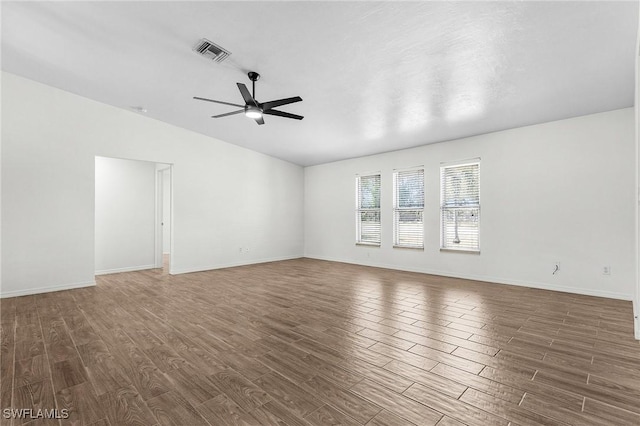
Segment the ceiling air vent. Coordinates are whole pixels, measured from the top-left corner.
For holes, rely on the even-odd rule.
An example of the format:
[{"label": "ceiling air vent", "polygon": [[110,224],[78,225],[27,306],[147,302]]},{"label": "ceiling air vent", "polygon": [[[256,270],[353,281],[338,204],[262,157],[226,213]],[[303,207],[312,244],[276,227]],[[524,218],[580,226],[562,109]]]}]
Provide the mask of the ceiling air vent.
[{"label": "ceiling air vent", "polygon": [[217,62],[221,62],[227,58],[231,53],[223,48],[215,44],[210,41],[203,38],[196,45],[193,50],[197,53],[209,59],[213,60]]}]

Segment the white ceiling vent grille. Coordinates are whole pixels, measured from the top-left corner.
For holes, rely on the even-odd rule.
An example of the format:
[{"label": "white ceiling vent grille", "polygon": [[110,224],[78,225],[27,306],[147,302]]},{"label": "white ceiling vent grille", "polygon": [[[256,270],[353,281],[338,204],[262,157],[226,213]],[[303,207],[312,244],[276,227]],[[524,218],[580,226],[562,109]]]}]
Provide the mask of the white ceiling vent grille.
[{"label": "white ceiling vent grille", "polygon": [[217,62],[221,62],[227,58],[231,53],[225,49],[215,44],[208,40],[203,38],[196,45],[193,50],[200,55]]}]

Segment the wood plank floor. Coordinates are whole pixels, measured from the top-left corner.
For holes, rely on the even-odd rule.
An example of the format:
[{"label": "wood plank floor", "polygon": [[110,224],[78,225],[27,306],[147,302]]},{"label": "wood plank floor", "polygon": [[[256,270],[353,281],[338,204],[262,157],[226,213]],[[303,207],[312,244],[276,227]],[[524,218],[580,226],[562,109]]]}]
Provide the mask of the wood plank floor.
[{"label": "wood plank floor", "polygon": [[640,425],[640,342],[633,339],[631,302],[621,301],[313,260],[301,259],[169,277],[158,270],[100,276],[96,287],[1,300],[1,408],[69,409],[70,419],[60,421],[1,420],[2,424],[147,425],[276,425],[560,425]]}]

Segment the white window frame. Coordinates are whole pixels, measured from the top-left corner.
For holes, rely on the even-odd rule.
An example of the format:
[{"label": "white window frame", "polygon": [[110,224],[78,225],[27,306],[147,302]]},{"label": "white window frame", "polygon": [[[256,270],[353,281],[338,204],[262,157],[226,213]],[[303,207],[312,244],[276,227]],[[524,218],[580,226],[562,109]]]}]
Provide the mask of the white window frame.
[{"label": "white window frame", "polygon": [[[481,232],[481,158],[475,158],[456,162],[441,163],[440,168],[440,251],[449,251],[480,254]],[[478,181],[477,185],[478,197],[478,203],[468,204],[461,206],[445,206],[445,170],[448,169],[466,166],[477,165],[478,171]],[[478,224],[477,231],[477,247],[473,248],[464,247],[458,248],[450,245],[446,246],[445,235],[444,210],[457,210],[461,208],[473,208],[477,209],[477,220]]]},{"label": "white window frame", "polygon": [[[381,244],[382,225],[381,204],[381,195],[382,177],[381,172],[375,172],[358,175],[356,175],[356,181],[355,179],[356,189],[355,193],[356,197],[356,245],[362,245],[379,247]],[[378,199],[379,204],[377,208],[362,208],[361,203],[360,182],[362,178],[370,177],[378,176],[379,182],[380,180]],[[361,213],[365,212],[377,212],[380,219],[380,229],[377,241],[370,241],[362,240],[362,232]]]},{"label": "white window frame", "polygon": [[[424,250],[424,242],[425,238],[424,233],[424,205],[425,195],[424,166],[416,166],[414,167],[394,170],[393,177],[393,248],[403,248]],[[416,172],[418,171],[422,172],[422,199],[423,203],[421,208],[411,207],[399,207],[399,193],[397,183],[398,175],[403,173]],[[399,212],[419,212],[422,216],[422,220],[421,241],[419,245],[409,244],[403,244],[399,242],[398,234],[399,228]]]}]

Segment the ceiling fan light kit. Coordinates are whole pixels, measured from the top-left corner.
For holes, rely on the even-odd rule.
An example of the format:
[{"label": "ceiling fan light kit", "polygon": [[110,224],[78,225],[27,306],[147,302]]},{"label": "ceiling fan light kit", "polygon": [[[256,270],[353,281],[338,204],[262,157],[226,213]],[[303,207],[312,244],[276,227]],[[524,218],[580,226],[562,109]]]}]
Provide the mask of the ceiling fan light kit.
[{"label": "ceiling fan light kit", "polygon": [[258,107],[252,106],[246,106],[245,109],[245,115],[250,118],[256,119],[262,117],[262,112]]},{"label": "ceiling fan light kit", "polygon": [[241,83],[236,83],[245,103],[244,105],[221,101],[199,97],[194,97],[194,99],[242,108],[242,109],[223,114],[212,116],[212,118],[220,118],[232,115],[243,113],[248,117],[254,119],[258,125],[265,124],[263,115],[270,115],[294,119],[301,120],[305,117],[299,115],[293,114],[278,110],[272,108],[302,101],[299,96],[270,101],[262,103],[258,102],[255,97],[255,82],[261,77],[257,72],[251,71],[247,74],[252,83],[252,93],[249,92],[245,84]]}]

